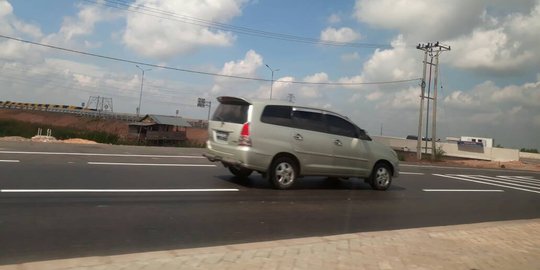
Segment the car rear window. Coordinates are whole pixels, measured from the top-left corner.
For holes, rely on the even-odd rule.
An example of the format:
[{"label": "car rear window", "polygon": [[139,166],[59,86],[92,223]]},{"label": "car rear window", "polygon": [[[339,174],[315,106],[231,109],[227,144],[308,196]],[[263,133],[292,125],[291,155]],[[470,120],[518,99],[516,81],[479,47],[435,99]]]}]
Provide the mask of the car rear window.
[{"label": "car rear window", "polygon": [[292,126],[292,122],[291,117],[292,107],[290,106],[269,105],[264,108],[261,118],[261,122],[265,123],[278,125],[283,126]]},{"label": "car rear window", "polygon": [[233,123],[242,124],[247,122],[248,114],[249,104],[225,104],[221,103],[217,108],[213,115],[212,120],[217,121]]}]

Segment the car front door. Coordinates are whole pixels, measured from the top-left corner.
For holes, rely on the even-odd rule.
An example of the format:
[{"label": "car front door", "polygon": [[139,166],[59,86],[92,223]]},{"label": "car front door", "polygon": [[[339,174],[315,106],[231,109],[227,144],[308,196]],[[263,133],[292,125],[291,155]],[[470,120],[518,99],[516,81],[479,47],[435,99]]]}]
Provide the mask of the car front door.
[{"label": "car front door", "polygon": [[295,108],[292,115],[293,123],[291,138],[294,151],[302,165],[302,174],[307,175],[326,175],[332,173],[333,169],[333,145],[326,132],[327,130],[324,119],[324,115],[320,112],[314,110],[300,109]]},{"label": "car front door", "polygon": [[359,134],[360,130],[352,123],[338,116],[328,114],[326,117],[328,127],[328,131],[332,139],[333,153],[334,157],[333,162],[335,171],[337,175],[348,176],[367,176],[369,173],[369,169],[368,154],[366,148],[366,141],[359,138]]}]

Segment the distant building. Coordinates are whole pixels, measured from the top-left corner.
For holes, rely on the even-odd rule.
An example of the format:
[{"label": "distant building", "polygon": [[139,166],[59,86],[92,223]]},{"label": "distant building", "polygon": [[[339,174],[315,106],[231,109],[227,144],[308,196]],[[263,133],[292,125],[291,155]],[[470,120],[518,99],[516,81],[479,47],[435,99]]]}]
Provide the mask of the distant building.
[{"label": "distant building", "polygon": [[173,145],[186,140],[187,138],[186,133],[186,129],[192,126],[184,118],[180,117],[160,115],[147,115],[138,122],[130,123],[129,126],[129,131],[128,138],[140,141],[144,141],[150,144],[157,145]]},{"label": "distant building", "polygon": [[484,147],[487,147],[492,148],[493,146],[493,138],[474,137],[466,136],[461,136],[460,141],[467,142],[469,142],[482,143]]}]

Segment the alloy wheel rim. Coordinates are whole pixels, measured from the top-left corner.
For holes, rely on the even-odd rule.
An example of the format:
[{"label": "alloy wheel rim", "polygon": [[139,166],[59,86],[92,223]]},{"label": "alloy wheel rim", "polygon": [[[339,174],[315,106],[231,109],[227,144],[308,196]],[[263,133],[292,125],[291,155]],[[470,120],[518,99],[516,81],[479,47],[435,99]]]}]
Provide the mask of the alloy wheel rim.
[{"label": "alloy wheel rim", "polygon": [[294,171],[291,165],[288,163],[283,162],[283,163],[278,164],[275,171],[276,177],[278,182],[283,185],[287,185],[291,184],[294,180]]},{"label": "alloy wheel rim", "polygon": [[388,185],[389,181],[390,181],[390,177],[389,173],[387,169],[383,167],[382,167],[378,169],[376,173],[376,180],[379,186],[384,186]]}]

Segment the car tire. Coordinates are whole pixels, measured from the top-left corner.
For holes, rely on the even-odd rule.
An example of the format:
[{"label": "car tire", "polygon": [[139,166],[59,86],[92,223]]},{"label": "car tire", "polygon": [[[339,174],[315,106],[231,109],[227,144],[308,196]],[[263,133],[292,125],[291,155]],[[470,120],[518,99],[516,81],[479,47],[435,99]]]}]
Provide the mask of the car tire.
[{"label": "car tire", "polygon": [[292,159],[288,157],[280,157],[275,160],[271,165],[269,170],[267,174],[269,182],[277,189],[281,189],[283,190],[292,188],[296,182],[298,175],[298,168],[296,162]]},{"label": "car tire", "polygon": [[386,190],[390,187],[392,180],[392,175],[390,167],[386,164],[382,163],[379,163],[375,165],[375,166],[369,179],[369,183],[374,190]]},{"label": "car tire", "polygon": [[251,175],[253,171],[249,169],[245,168],[232,166],[228,166],[229,171],[235,176],[242,178],[246,178],[250,176]]}]

